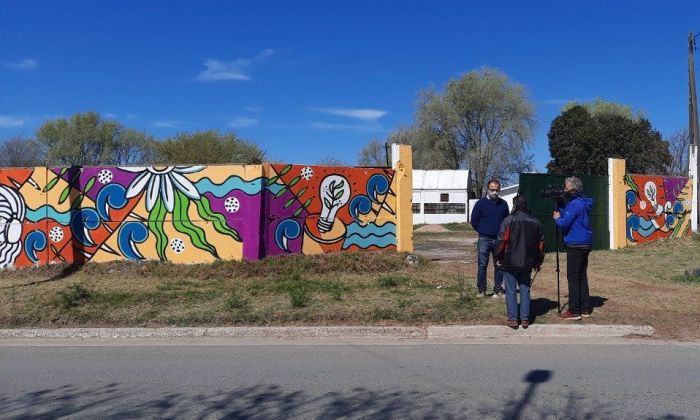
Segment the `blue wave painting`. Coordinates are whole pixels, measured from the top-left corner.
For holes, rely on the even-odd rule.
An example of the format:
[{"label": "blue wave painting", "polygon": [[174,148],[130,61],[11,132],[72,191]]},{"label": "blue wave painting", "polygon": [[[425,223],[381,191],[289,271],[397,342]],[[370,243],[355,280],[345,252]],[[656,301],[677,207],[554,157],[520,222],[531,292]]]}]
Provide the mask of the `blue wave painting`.
[{"label": "blue wave painting", "polygon": [[347,234],[342,248],[346,249],[354,245],[364,249],[371,246],[384,247],[396,244],[396,225],[391,222],[386,223],[382,226],[378,226],[373,223],[369,223],[365,227],[355,222],[347,226]]},{"label": "blue wave painting", "polygon": [[66,226],[70,224],[71,216],[71,212],[69,211],[63,213],[59,212],[49,205],[45,205],[40,207],[35,210],[27,209],[26,219],[32,222],[37,222],[44,219],[48,218],[53,219],[62,225]]},{"label": "blue wave painting", "polygon": [[[262,190],[267,178],[258,178],[251,181],[245,181],[241,178],[237,176],[232,176],[221,184],[215,184],[208,178],[204,178],[195,183],[195,185],[200,194],[207,193],[211,193],[219,198],[223,197],[236,190],[241,191],[249,195],[254,195],[259,194]],[[284,186],[280,184],[274,184],[266,188],[270,191],[275,194]]]}]

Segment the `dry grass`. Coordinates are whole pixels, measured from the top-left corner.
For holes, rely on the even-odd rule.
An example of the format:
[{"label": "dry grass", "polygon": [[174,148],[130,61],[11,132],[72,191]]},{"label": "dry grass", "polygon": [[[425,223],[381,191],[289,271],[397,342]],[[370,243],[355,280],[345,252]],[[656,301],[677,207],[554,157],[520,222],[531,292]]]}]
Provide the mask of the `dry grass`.
[{"label": "dry grass", "polygon": [[[434,247],[441,250],[441,261],[422,260],[412,267],[404,263],[405,255],[393,252],[342,253],[316,256],[285,256],[250,262],[223,261],[209,265],[184,266],[152,262],[89,264],[75,271],[69,267],[55,266],[0,272],[0,327],[124,326],[265,325],[321,325],[402,324],[415,325],[440,323],[473,324],[490,324],[503,322],[506,307],[501,299],[476,299],[475,294],[474,244],[465,244],[464,237],[473,237],[473,231],[448,234],[420,235],[415,239],[419,248]],[[596,251],[591,254],[589,269],[590,290],[595,307],[593,317],[587,323],[650,324],[656,328],[660,338],[699,339],[700,311],[697,306],[700,283],[684,279],[683,273],[700,265],[700,240],[696,237],[660,242],[617,251]],[[537,323],[557,323],[557,293],[554,254],[548,254],[543,270],[533,284],[533,314]],[[562,254],[561,299],[566,302],[566,263]]]}]

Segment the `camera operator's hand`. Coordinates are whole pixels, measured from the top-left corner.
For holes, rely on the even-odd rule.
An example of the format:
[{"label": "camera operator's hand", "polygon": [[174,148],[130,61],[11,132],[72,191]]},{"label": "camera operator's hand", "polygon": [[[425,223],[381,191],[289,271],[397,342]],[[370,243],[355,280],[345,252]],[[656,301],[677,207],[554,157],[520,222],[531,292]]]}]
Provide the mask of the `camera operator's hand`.
[{"label": "camera operator's hand", "polygon": [[561,217],[559,211],[554,211],[553,213],[553,217],[555,220],[560,218]]}]

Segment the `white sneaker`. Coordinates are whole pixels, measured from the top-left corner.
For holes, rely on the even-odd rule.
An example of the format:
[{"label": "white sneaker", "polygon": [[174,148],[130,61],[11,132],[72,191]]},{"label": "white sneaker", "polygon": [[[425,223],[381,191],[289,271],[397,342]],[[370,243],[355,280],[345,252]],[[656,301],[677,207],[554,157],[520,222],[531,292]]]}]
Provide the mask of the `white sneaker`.
[{"label": "white sneaker", "polygon": [[482,298],[486,296],[485,293],[486,292],[477,292],[476,296],[480,298]]}]

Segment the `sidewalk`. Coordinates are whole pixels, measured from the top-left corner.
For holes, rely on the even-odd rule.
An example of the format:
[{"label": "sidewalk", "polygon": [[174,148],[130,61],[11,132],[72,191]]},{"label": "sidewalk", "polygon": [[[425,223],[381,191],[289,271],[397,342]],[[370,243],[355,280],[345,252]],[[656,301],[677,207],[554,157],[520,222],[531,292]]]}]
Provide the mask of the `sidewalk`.
[{"label": "sidewalk", "polygon": [[543,337],[556,338],[567,337],[592,338],[637,336],[650,337],[655,333],[651,326],[633,325],[592,325],[540,324],[532,325],[527,329],[520,328],[515,330],[505,326],[468,326],[464,325],[413,327],[391,326],[331,326],[309,327],[221,327],[121,328],[68,328],[46,329],[0,329],[0,340],[7,339],[38,338],[83,339],[99,338],[116,339],[170,338],[215,337],[264,339],[269,338],[300,338],[321,337],[346,338],[437,339],[491,338],[514,337]]}]

